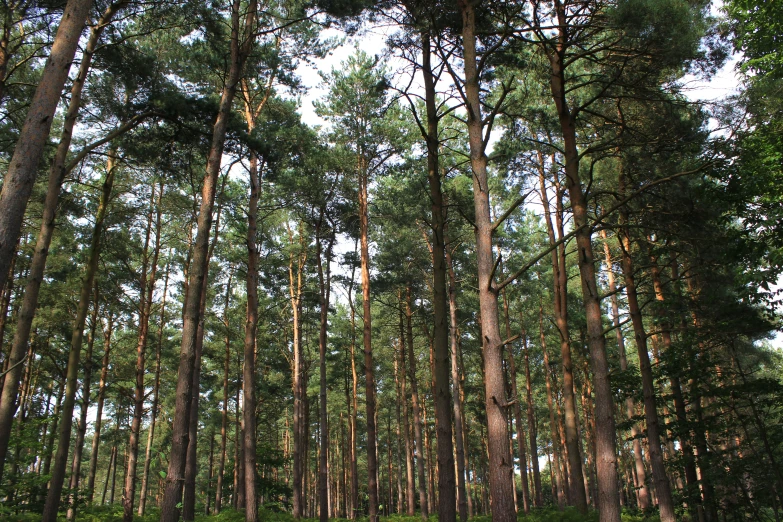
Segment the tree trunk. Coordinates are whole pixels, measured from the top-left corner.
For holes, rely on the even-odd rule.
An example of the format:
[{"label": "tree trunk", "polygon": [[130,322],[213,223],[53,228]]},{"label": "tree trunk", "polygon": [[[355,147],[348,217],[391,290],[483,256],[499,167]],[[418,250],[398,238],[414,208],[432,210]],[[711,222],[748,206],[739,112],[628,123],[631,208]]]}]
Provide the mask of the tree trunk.
[{"label": "tree trunk", "polygon": [[[527,453],[526,449],[524,429],[523,429],[519,395],[518,391],[516,362],[514,356],[511,343],[507,343],[506,347],[509,375],[511,383],[511,395],[515,401],[513,407],[519,458],[520,478],[522,489],[522,500],[524,513],[528,514],[530,510],[530,494],[528,478]],[[509,312],[509,307],[505,289],[502,290],[506,332],[507,340],[512,337],[511,332]],[[500,251],[497,256],[501,256]],[[513,461],[513,452],[511,457]]]},{"label": "tree trunk", "polygon": [[92,357],[96,330],[98,322],[99,298],[98,286],[95,285],[93,291],[93,310],[91,315],[90,330],[88,337],[87,351],[85,355],[84,375],[82,393],[82,402],[80,406],[80,416],[77,431],[77,438],[74,448],[69,485],[71,492],[67,517],[69,521],[75,520],[76,511],[77,491],[79,483],[82,455],[86,430],[88,408],[90,404],[90,392],[92,373]]},{"label": "tree trunk", "polygon": [[221,418],[221,437],[220,460],[217,480],[215,502],[212,514],[216,515],[220,513],[222,507],[223,487],[226,460],[227,456],[228,408],[228,384],[230,365],[230,330],[226,315],[224,315],[224,327],[226,328],[225,341],[224,373],[223,376],[223,400]]},{"label": "tree trunk", "polygon": [[[136,481],[136,472],[141,425],[144,412],[145,392],[144,376],[146,367],[146,349],[149,327],[149,321],[152,305],[160,246],[161,214],[161,201],[162,191],[158,193],[157,206],[155,199],[155,185],[153,185],[142,257],[142,263],[140,279],[139,320],[139,327],[136,352],[137,356],[134,395],[134,406],[128,448],[128,463],[125,480],[123,496],[123,522],[133,522]],[[153,215],[155,206],[157,216],[155,224],[155,245],[151,262],[149,260],[149,245],[152,233]]]},{"label": "tree trunk", "polygon": [[[155,374],[153,388],[153,398],[150,410],[150,425],[148,431],[148,436],[145,454],[145,460],[138,511],[138,516],[143,516],[145,510],[148,493],[148,486],[150,469],[152,457],[152,447],[155,431],[159,405],[160,376],[161,370],[161,354],[166,321],[165,312],[170,270],[169,264],[167,264],[162,297],[155,362]],[[164,186],[161,181],[161,193]]]},{"label": "tree trunk", "polygon": [[99,205],[96,213],[89,253],[83,276],[77,313],[74,323],[67,368],[66,387],[59,429],[58,446],[46,501],[42,516],[43,522],[56,522],[65,475],[70,442],[75,396],[78,386],[77,382],[85,324],[100,253],[103,224],[111,197],[116,167],[116,153],[113,149],[109,154]]},{"label": "tree trunk", "polygon": [[556,488],[554,501],[555,499],[561,512],[565,505],[565,488],[562,479],[560,461],[559,436],[556,419],[556,412],[553,403],[553,398],[551,378],[551,368],[549,362],[543,323],[543,303],[541,303],[539,309],[540,346],[543,354],[546,388],[552,444],[553,462],[549,464],[554,466],[556,470],[553,474],[555,478],[554,484]]},{"label": "tree trunk", "polygon": [[[207,265],[202,283],[200,302],[199,321],[196,335],[195,358],[194,370],[192,376],[192,394],[190,406],[190,413],[184,478],[182,508],[182,518],[186,521],[191,521],[195,519],[196,481],[198,470],[197,454],[198,416],[200,393],[201,358],[203,350],[205,312],[208,289],[208,265],[219,239],[220,221],[222,210],[222,199],[217,210],[214,235],[208,249],[206,261]],[[224,192],[227,176],[224,176],[220,191],[221,197]],[[227,293],[231,286],[231,278],[233,274],[230,268],[227,289]]]},{"label": "tree trunk", "polygon": [[535,491],[535,503],[536,507],[543,507],[543,496],[538,458],[537,435],[536,421],[532,395],[532,384],[529,360],[529,349],[526,336],[523,332],[523,337],[525,368],[526,386],[527,412],[528,430],[529,430],[531,462],[533,471],[533,480]]},{"label": "tree trunk", "polygon": [[426,520],[429,514],[427,498],[427,477],[425,473],[425,462],[423,432],[416,371],[416,359],[413,348],[412,315],[412,293],[410,283],[407,283],[405,309],[407,336],[408,376],[411,386],[411,394],[415,445],[416,463],[418,475],[419,504],[422,518]]},{"label": "tree trunk", "polygon": [[503,343],[500,336],[497,292],[492,281],[494,273],[494,259],[492,245],[493,225],[491,221],[487,167],[484,134],[485,127],[481,106],[476,44],[476,23],[474,5],[466,0],[456,0],[462,19],[462,37],[465,77],[464,86],[472,172],[475,215],[476,252],[478,272],[478,287],[484,362],[486,411],[487,419],[490,480],[493,521],[498,522],[512,522],[516,520],[513,487],[513,463],[508,461],[509,443],[506,431],[508,406],[505,396],[502,362]]},{"label": "tree trunk", "polygon": [[[258,248],[256,244],[258,205],[261,175],[256,154],[251,151],[249,172],[250,188],[250,196],[248,206],[248,229],[246,235],[246,245],[248,257],[247,264],[246,287],[247,300],[244,345],[243,382],[243,416],[244,426],[243,437],[245,500],[245,518],[247,522],[255,522],[258,518],[258,503],[256,497],[256,413],[255,366],[258,317]],[[248,122],[251,133],[255,122],[253,117]],[[226,303],[229,294],[227,290]],[[246,113],[250,112],[246,107]]]},{"label": "tree trunk", "polygon": [[102,367],[99,384],[99,391],[97,400],[96,417],[92,445],[87,488],[87,499],[88,503],[92,503],[93,499],[97,466],[103,410],[104,405],[107,382],[113,323],[113,318],[110,313],[107,319],[107,327],[103,330],[104,349],[104,353],[102,361]]},{"label": "tree trunk", "polygon": [[[304,243],[303,233],[300,229],[300,252],[295,256],[293,250],[290,255],[289,266],[289,291],[293,322],[293,380],[292,384],[294,397],[293,416],[293,451],[294,455],[293,490],[293,514],[296,519],[306,516],[305,509],[307,492],[305,487],[307,454],[304,435],[305,431],[306,387],[304,373],[302,330],[301,320],[303,283],[302,278],[307,255]],[[294,241],[293,232],[288,228],[289,244],[293,248]],[[294,260],[296,256],[297,262],[296,273],[294,269]]]},{"label": "tree trunk", "polygon": [[[621,209],[620,216],[621,230],[620,243],[622,258],[622,266],[629,311],[633,326],[638,355],[643,387],[644,406],[648,447],[648,454],[651,462],[653,478],[661,518],[661,522],[675,522],[674,508],[671,491],[662,454],[655,387],[650,360],[647,347],[647,335],[645,331],[638,301],[633,263],[631,256],[631,240],[628,228],[628,220],[627,211]],[[620,192],[624,192],[624,180],[621,172],[620,177]]]},{"label": "tree trunk", "polygon": [[0,194],[0,288],[5,288],[10,264],[14,254],[27,204],[38,173],[38,166],[47,144],[56,109],[76,51],[79,40],[93,2],[89,0],[69,0],[66,4],[53,44],[18,138]]},{"label": "tree trunk", "polygon": [[212,139],[203,186],[192,266],[189,275],[189,290],[184,306],[181,349],[176,390],[175,410],[172,431],[172,445],[161,511],[161,522],[176,522],[179,518],[179,505],[182,500],[182,495],[190,425],[190,409],[193,392],[192,384],[197,354],[198,334],[201,312],[201,293],[207,276],[209,241],[217,181],[232,104],[239,80],[252,40],[249,36],[255,25],[256,2],[251,0],[245,20],[246,38],[240,45],[240,0],[233,0],[231,15],[231,54],[229,70],[223,87],[218,114],[213,127]]},{"label": "tree trunk", "polygon": [[368,508],[369,522],[377,522],[378,517],[377,450],[376,408],[374,365],[372,347],[370,276],[368,205],[368,169],[363,158],[360,158],[358,171],[359,183],[359,212],[361,275],[362,286],[363,308],[362,320],[363,324],[363,340],[365,371],[365,388],[367,435]]},{"label": "tree trunk", "polygon": [[[611,251],[606,239],[606,232],[602,231],[607,268],[607,274],[612,307],[612,318],[618,345],[620,368],[624,373],[628,367],[624,339],[620,323],[620,318],[616,284],[612,266]],[[640,437],[640,429],[638,423],[634,422],[631,427],[632,447],[631,451],[635,467],[634,480],[634,485],[638,498],[639,509],[646,510],[650,507],[650,498],[646,483],[646,473],[644,465]],[[629,396],[626,400],[626,413],[629,420],[634,418],[634,400]]]},{"label": "tree trunk", "polygon": [[[561,243],[552,253],[552,260],[554,284],[554,308],[555,322],[559,332],[563,373],[563,400],[565,412],[565,427],[564,431],[569,473],[568,480],[570,487],[568,496],[580,512],[585,513],[587,509],[587,498],[581,485],[584,481],[582,462],[579,453],[578,417],[573,389],[574,379],[569,327],[568,306],[568,279],[565,243]],[[555,227],[552,222],[544,175],[544,163],[543,156],[539,151],[539,183],[550,245],[554,246],[556,242]],[[558,180],[555,184],[555,215],[557,226],[557,232],[562,240],[564,235],[562,194]]]},{"label": "tree trunk", "polygon": [[405,446],[406,474],[406,505],[407,509],[406,514],[411,517],[415,515],[415,490],[414,451],[413,449],[414,443],[411,439],[411,432],[408,401],[407,394],[408,369],[407,360],[408,359],[404,318],[403,303],[401,295],[398,295],[400,303],[399,321],[400,337],[401,385],[401,397],[403,413],[403,429]]},{"label": "tree trunk", "polygon": [[435,83],[431,63],[431,50],[429,33],[422,31],[422,71],[424,80],[427,126],[425,138],[427,146],[427,167],[432,219],[433,299],[432,303],[434,316],[433,333],[434,366],[433,375],[435,396],[433,398],[437,422],[436,427],[438,475],[438,520],[456,520],[456,487],[454,469],[454,454],[452,442],[452,402],[449,384],[450,361],[449,352],[449,336],[447,318],[447,297],[445,247],[445,211],[439,164],[439,152],[440,142],[438,134],[439,118],[437,113]]},{"label": "tree trunk", "polygon": [[[602,320],[601,298],[598,291],[592,244],[592,233],[588,221],[586,196],[581,185],[575,122],[566,98],[566,82],[564,56],[568,45],[567,20],[564,6],[560,0],[554,0],[558,21],[559,41],[556,50],[548,52],[551,68],[550,87],[557,111],[562,135],[565,160],[566,185],[572,208],[578,256],[578,266],[580,274],[595,395],[596,457],[599,517],[601,522],[620,522],[619,490],[616,463],[617,459],[615,438],[616,434],[612,393],[609,381],[609,371]],[[583,482],[579,481],[571,487],[577,492]],[[580,502],[583,510],[586,505]]]},{"label": "tree trunk", "polygon": [[351,369],[352,383],[352,406],[349,419],[350,423],[350,442],[351,446],[350,463],[351,484],[350,487],[350,504],[351,508],[348,517],[353,520],[357,517],[358,499],[357,426],[358,404],[358,376],[356,364],[355,350],[356,346],[355,307],[353,297],[353,288],[354,284],[355,268],[352,266],[351,277],[349,285],[348,298],[350,310],[350,321],[351,325],[350,344]]},{"label": "tree trunk", "polygon": [[[319,398],[320,461],[319,466],[319,518],[321,522],[327,522],[329,517],[328,492],[328,476],[329,438],[327,411],[327,385],[326,360],[328,317],[328,311],[330,299],[331,269],[332,250],[335,239],[334,231],[330,230],[327,244],[324,269],[322,257],[322,247],[321,230],[324,218],[325,208],[322,208],[320,217],[315,231],[317,250],[317,258],[319,285],[320,326],[319,331],[319,379],[320,383]],[[391,466],[391,457],[389,461]]]},{"label": "tree trunk", "polygon": [[456,297],[456,277],[449,249],[447,222],[444,222],[444,229],[445,257],[448,269],[449,283],[448,289],[449,303],[451,358],[451,376],[453,391],[452,395],[454,416],[454,433],[457,468],[457,494],[460,522],[466,522],[468,518],[466,480],[466,463],[464,437],[462,407],[459,390],[460,386],[460,376],[458,364],[459,336]]}]

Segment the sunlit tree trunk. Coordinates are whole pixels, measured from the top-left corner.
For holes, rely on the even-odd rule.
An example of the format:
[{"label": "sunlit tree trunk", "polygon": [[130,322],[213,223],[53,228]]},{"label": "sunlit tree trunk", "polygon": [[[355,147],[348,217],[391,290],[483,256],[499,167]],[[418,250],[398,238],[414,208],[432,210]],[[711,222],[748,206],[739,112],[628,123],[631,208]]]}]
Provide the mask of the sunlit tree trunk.
[{"label": "sunlit tree trunk", "polygon": [[513,463],[509,461],[509,443],[507,435],[507,404],[505,395],[502,365],[503,342],[500,337],[500,331],[497,292],[492,281],[495,263],[492,245],[493,226],[490,215],[490,208],[484,118],[482,114],[476,44],[476,19],[474,3],[464,0],[457,0],[457,6],[462,19],[462,45],[465,77],[463,88],[465,96],[473,186],[479,304],[482,329],[482,347],[484,358],[484,378],[487,421],[490,481],[492,505],[492,517],[495,522],[511,522],[517,520],[514,502]]}]

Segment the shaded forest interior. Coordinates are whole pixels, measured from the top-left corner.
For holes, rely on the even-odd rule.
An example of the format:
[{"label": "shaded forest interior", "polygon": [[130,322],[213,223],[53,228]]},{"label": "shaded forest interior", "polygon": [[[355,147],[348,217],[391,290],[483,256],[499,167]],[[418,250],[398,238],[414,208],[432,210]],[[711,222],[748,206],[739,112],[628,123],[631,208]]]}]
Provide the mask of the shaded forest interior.
[{"label": "shaded forest interior", "polygon": [[[522,1],[170,0],[11,0],[0,6],[0,517],[20,521],[366,520],[675,522],[781,521],[783,506],[783,354],[780,341],[783,258],[783,4],[756,0],[528,0]],[[705,85],[725,67],[735,67],[737,90],[706,102],[692,86]],[[320,63],[321,95],[316,98],[304,85]],[[357,46],[345,60],[328,59],[353,43]],[[383,34],[384,48],[367,48]]]}]

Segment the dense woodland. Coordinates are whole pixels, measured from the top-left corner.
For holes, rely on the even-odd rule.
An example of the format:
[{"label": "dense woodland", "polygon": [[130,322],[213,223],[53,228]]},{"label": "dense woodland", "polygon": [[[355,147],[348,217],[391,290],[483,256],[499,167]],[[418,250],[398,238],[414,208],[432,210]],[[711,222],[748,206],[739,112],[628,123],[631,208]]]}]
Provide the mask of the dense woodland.
[{"label": "dense woodland", "polygon": [[[479,520],[780,521],[783,508],[783,354],[772,338],[781,327],[780,275],[783,264],[783,5],[767,0],[559,0],[492,1],[230,0],[195,1],[7,0],[0,7],[0,291],[0,516],[18,520],[286,520],[303,518]],[[302,122],[303,73],[347,40],[359,42],[351,57],[321,74],[325,93],[314,104],[322,126]],[[697,102],[689,86],[707,82],[726,63],[738,70],[739,90],[724,99]],[[360,49],[368,29],[386,34],[386,48]]]}]

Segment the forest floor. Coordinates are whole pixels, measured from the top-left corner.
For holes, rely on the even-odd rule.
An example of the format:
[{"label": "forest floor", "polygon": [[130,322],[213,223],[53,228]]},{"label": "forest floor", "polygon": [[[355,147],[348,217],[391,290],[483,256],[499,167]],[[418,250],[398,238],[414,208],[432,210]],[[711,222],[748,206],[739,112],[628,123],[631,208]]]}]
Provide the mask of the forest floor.
[{"label": "forest floor", "polygon": [[[573,507],[561,512],[553,508],[545,508],[532,511],[528,516],[520,514],[518,518],[518,522],[598,522],[598,511],[591,511],[586,515],[580,515]],[[85,508],[77,513],[76,522],[122,522],[122,507],[118,505]],[[218,515],[196,515],[196,522],[245,522],[244,512],[229,509],[223,511]],[[272,511],[262,508],[259,512],[259,520],[263,522],[295,522],[293,516],[288,513]],[[622,522],[660,522],[657,516],[646,516],[642,514],[624,511],[622,517]],[[384,522],[421,522],[421,516],[412,516],[393,515],[379,518]],[[158,509],[150,509],[143,517],[135,516],[133,522],[157,522],[160,516]],[[39,514],[26,513],[6,518],[10,522],[32,522],[41,518]],[[491,516],[474,516],[468,522],[491,522]],[[318,518],[310,519],[303,518],[298,522],[317,522]],[[330,522],[349,522],[348,519],[334,518]],[[433,515],[429,518],[429,522],[437,522],[437,516]],[[366,522],[366,518],[362,517],[353,522]],[[63,515],[62,522],[66,520]]]}]

